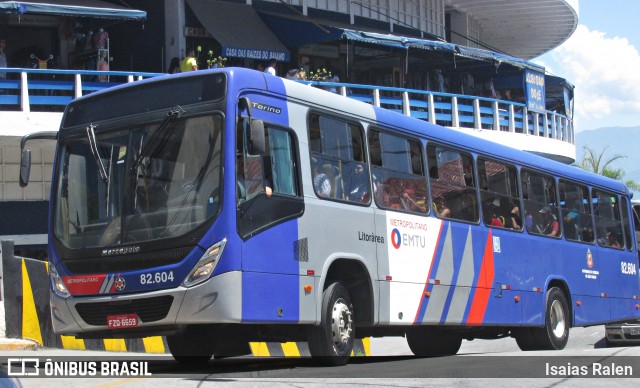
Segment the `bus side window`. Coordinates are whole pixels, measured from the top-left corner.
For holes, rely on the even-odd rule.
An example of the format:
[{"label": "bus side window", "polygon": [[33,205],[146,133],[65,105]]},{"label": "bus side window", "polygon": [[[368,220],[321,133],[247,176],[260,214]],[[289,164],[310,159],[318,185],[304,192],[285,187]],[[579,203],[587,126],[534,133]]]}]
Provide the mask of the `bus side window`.
[{"label": "bus side window", "polygon": [[488,225],[498,227],[502,227],[517,230],[522,230],[522,220],[520,210],[520,201],[517,180],[517,173],[515,167],[493,161],[478,158],[478,170],[480,182],[482,182],[480,191],[484,222]]},{"label": "bus side window", "polygon": [[304,201],[301,195],[297,144],[295,134],[290,129],[265,124],[265,150],[263,155],[250,155],[245,145],[246,135],[242,130],[242,123],[237,133],[236,166],[236,179],[238,207],[238,232],[242,238],[248,237],[283,220],[289,219],[301,215],[304,209]]},{"label": "bus side window", "polygon": [[375,192],[375,200],[378,207],[415,213],[426,214],[429,210],[426,179],[424,175],[424,158],[422,152],[422,146],[419,140],[388,133],[377,129],[370,129],[368,135]]},{"label": "bus side window", "polygon": [[602,191],[593,190],[593,195],[595,203],[594,209],[596,232],[596,238],[599,245],[612,248],[621,249],[624,244],[624,240],[622,228],[622,223],[620,217],[620,210],[618,204],[618,199],[615,194]]},{"label": "bus side window", "polygon": [[315,114],[311,114],[309,120],[309,140],[312,166],[311,166],[314,191],[318,197],[350,202],[363,203],[369,203],[371,196],[369,167],[364,158],[364,150],[363,131],[361,127],[341,119]]},{"label": "bus side window", "polygon": [[561,233],[555,185],[555,181],[553,177],[524,170],[521,171],[521,178],[523,189],[523,195],[525,212],[524,223],[526,228],[529,233],[559,238]]},{"label": "bus side window", "polygon": [[470,155],[436,145],[428,145],[427,150],[428,166],[430,178],[429,182],[432,196],[432,205],[438,217],[449,218],[472,222],[477,222],[479,218],[479,212],[476,194],[475,181],[473,170],[473,160]]},{"label": "bus side window", "polygon": [[559,183],[560,202],[562,222],[565,237],[567,240],[593,243],[593,224],[591,215],[589,195],[587,187],[562,180]]},{"label": "bus side window", "polygon": [[630,251],[634,248],[632,236],[629,213],[630,209],[629,205],[629,201],[627,197],[621,197],[621,211],[623,227],[625,239],[625,247]]}]

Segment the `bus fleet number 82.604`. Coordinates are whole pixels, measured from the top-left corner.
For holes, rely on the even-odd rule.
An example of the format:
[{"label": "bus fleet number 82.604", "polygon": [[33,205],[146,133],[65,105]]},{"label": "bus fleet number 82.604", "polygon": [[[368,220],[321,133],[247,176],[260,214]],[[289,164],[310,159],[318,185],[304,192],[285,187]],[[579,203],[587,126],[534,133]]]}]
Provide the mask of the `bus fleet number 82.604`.
[{"label": "bus fleet number 82.604", "polygon": [[162,271],[164,272],[157,272],[153,274],[151,273],[144,273],[140,275],[140,284],[154,284],[170,282],[174,280],[173,270],[168,272]]}]

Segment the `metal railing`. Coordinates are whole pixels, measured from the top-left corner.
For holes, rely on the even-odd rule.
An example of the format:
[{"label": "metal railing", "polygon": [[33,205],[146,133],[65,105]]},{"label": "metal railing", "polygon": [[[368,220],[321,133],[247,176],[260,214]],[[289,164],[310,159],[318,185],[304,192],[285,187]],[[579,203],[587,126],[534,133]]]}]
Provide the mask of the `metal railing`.
[{"label": "metal railing", "polygon": [[0,111],[16,111],[28,112],[35,111],[62,112],[67,104],[72,100],[86,94],[136,80],[162,75],[158,73],[110,71],[96,71],[2,68],[0,74],[6,74],[6,78],[0,78]]},{"label": "metal railing", "polygon": [[305,83],[328,90],[335,89],[341,95],[443,126],[501,131],[538,136],[560,140],[575,145],[574,130],[572,120],[562,114],[552,111],[547,111],[543,113],[529,111],[525,104],[510,101],[474,96],[453,94],[411,89],[353,84],[311,81]]},{"label": "metal railing", "polygon": [[[526,105],[521,103],[475,96],[453,94],[411,89],[355,84],[324,82],[302,82],[325,89],[334,89],[345,96],[433,123],[445,126],[510,132],[555,139],[575,145],[573,122],[565,115],[552,111],[547,111],[543,113],[528,111]],[[7,79],[0,78],[0,111],[63,111],[67,103],[76,98],[86,94],[136,80],[164,74],[137,72],[22,69],[0,69],[0,73],[7,73]]]}]

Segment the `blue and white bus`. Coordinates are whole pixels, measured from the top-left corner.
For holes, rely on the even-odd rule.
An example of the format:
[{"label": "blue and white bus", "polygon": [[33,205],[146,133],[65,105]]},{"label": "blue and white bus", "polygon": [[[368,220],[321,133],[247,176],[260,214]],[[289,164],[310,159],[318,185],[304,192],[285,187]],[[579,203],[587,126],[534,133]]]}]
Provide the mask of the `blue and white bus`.
[{"label": "blue and white bus", "polygon": [[[522,350],[564,348],[571,328],[627,320],[640,315],[638,263],[628,189],[617,181],[305,85],[246,69],[230,68],[160,77],[102,91],[75,100],[67,106],[59,131],[53,135],[35,134],[22,140],[55,136],[57,147],[51,196],[49,246],[52,321],[56,333],[84,338],[119,338],[166,335],[170,351],[177,360],[205,360],[248,352],[248,341],[308,341],[311,355],[333,365],[347,363],[355,339],[371,336],[405,336],[412,351],[419,356],[456,354],[463,339],[514,337]],[[29,151],[23,151],[22,181],[28,181]]]}]

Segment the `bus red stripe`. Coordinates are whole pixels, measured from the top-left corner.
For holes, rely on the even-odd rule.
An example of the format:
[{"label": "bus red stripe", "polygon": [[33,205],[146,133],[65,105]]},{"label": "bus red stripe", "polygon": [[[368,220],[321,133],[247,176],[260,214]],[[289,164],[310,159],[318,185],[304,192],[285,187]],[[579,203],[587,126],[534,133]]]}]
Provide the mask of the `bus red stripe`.
[{"label": "bus red stripe", "polygon": [[472,325],[478,325],[482,323],[490,295],[494,277],[494,263],[492,239],[492,232],[490,228],[489,231],[487,241],[485,246],[485,250],[473,300],[467,321],[467,324]]}]

